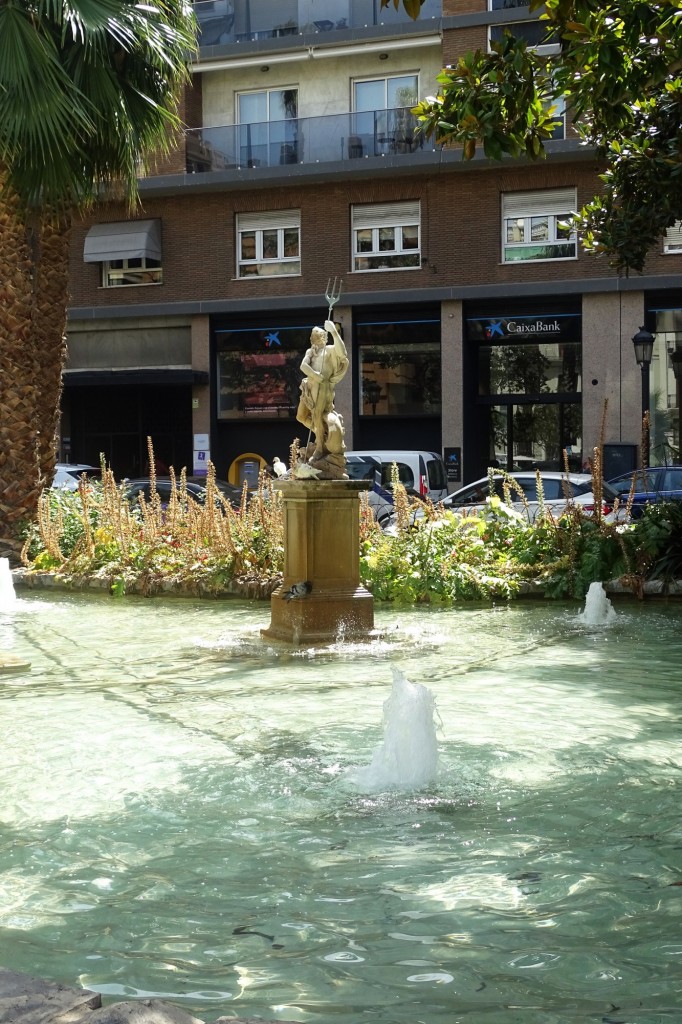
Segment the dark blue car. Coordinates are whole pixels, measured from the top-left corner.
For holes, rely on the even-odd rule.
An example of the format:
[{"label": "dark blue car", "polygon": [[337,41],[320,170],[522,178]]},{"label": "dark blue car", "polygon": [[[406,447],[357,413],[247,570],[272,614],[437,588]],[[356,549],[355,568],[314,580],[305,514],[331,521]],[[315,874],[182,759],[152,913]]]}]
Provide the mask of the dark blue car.
[{"label": "dark blue car", "polygon": [[609,481],[610,486],[618,492],[621,498],[621,503],[625,504],[634,481],[633,506],[633,518],[640,516],[643,508],[647,503],[654,503],[673,500],[682,501],[682,466],[659,466],[623,474]]}]

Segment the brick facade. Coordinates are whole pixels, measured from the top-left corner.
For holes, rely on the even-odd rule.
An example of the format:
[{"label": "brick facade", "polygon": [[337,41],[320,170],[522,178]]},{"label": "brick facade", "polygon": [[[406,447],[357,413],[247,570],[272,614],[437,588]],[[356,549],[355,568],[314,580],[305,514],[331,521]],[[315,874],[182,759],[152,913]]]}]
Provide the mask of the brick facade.
[{"label": "brick facade", "polygon": [[[358,420],[357,397],[362,370],[355,350],[346,388],[340,391],[349,444],[370,448],[383,430],[409,439],[408,447],[463,446],[464,480],[471,479],[466,450],[472,436],[478,384],[467,348],[464,318],[473,302],[477,316],[509,311],[534,316],[566,304],[581,318],[583,353],[583,446],[587,452],[597,440],[605,397],[609,402],[608,432],[610,440],[639,441],[638,370],[632,358],[631,336],[645,320],[649,291],[682,308],[682,255],[664,256],[662,244],[651,254],[642,276],[621,280],[606,260],[580,251],[576,259],[502,263],[501,201],[505,193],[576,188],[578,206],[587,202],[599,187],[599,166],[577,147],[569,125],[566,141],[554,144],[546,161],[488,163],[480,153],[466,164],[454,147],[438,152],[430,141],[403,159],[400,148],[386,156],[316,164],[308,155],[296,169],[226,165],[216,175],[187,161],[183,134],[169,154],[157,160],[133,212],[118,203],[104,203],[74,227],[71,240],[70,281],[72,319],[87,323],[87,341],[98,353],[96,365],[104,369],[118,329],[129,351],[175,324],[192,349],[187,372],[201,371],[185,389],[183,402],[193,400],[193,433],[210,434],[212,450],[224,474],[241,452],[287,447],[276,440],[282,424],[216,420],[214,332],[245,314],[275,325],[280,314],[301,325],[319,317],[329,278],[344,277],[344,300],[339,307],[352,349],[355,322],[366,314],[401,309],[408,322],[422,310],[441,319],[442,375],[445,399],[441,422],[381,424]],[[353,81],[412,74],[423,67],[423,90],[441,66],[487,44],[490,21],[486,0],[443,0],[444,31],[441,47],[435,35],[424,44],[432,50],[406,47],[402,31],[424,37],[425,27],[417,22],[378,40],[367,27],[366,53],[356,35],[344,44],[348,54],[340,61],[316,60],[297,38],[247,42],[210,53],[211,69],[195,74],[181,104],[180,117],[200,145],[205,99],[214,124],[230,125],[241,89],[261,94],[300,82],[306,106],[300,137],[312,136],[328,113],[338,116],[340,95],[353,95]],[[421,212],[421,268],[352,273],[351,207],[355,204],[418,200]],[[83,262],[84,239],[93,224],[134,219],[161,220],[163,283],[140,286],[101,288],[101,264]],[[236,278],[236,215],[292,209],[301,212],[301,275]],[[79,378],[76,366],[65,399],[65,416],[86,432],[97,410],[97,439],[105,433],[107,414]],[[109,392],[112,445],[116,448],[120,379]],[[175,432],[172,449],[191,459],[191,434]],[[163,382],[154,390],[157,422],[163,421]],[[524,17],[522,10],[499,11],[500,23]],[[145,392],[140,384],[134,399],[145,408]],[[268,45],[273,48],[265,79],[259,61],[267,64]],[[336,43],[331,32],[321,33],[324,46]]]}]

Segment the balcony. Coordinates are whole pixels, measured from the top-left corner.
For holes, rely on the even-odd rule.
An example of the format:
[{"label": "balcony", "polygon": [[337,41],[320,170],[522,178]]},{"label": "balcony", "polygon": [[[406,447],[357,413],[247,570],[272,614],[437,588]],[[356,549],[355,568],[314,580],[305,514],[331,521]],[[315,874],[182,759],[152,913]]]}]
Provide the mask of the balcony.
[{"label": "balcony", "polygon": [[433,19],[440,19],[442,14],[442,0],[425,0],[418,22],[413,23],[401,5],[398,11],[392,6],[380,10],[380,0],[278,0],[274,3],[270,0],[195,0],[194,7],[199,27],[200,47],[256,42],[290,36],[332,35],[338,31],[363,29],[368,27],[412,24],[427,25]]},{"label": "balcony", "polygon": [[255,168],[297,164],[313,164],[361,160],[365,158],[410,154],[422,149],[436,151],[436,145],[417,131],[417,120],[407,107],[384,110],[359,112],[240,125],[231,125],[186,130],[186,165],[188,174],[236,168]]}]

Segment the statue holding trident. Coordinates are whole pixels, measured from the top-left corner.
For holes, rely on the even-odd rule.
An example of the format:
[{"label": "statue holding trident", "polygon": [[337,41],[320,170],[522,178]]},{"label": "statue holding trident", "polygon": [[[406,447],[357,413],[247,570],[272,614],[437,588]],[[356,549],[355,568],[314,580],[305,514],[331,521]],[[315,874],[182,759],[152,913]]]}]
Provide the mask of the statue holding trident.
[{"label": "statue holding trident", "polygon": [[[300,368],[305,377],[300,386],[301,396],[296,416],[297,420],[309,429],[308,443],[305,452],[307,462],[313,469],[317,469],[321,477],[338,479],[345,476],[344,433],[342,417],[334,411],[335,386],[345,375],[350,365],[345,344],[331,318],[332,308],[340,297],[341,285],[335,278],[333,285],[329,282],[326,297],[329,303],[328,317],[323,327],[313,327],[310,338],[311,344],[304,357]],[[314,447],[310,443],[310,434],[314,434]],[[330,344],[327,340],[329,335],[332,340]]]}]

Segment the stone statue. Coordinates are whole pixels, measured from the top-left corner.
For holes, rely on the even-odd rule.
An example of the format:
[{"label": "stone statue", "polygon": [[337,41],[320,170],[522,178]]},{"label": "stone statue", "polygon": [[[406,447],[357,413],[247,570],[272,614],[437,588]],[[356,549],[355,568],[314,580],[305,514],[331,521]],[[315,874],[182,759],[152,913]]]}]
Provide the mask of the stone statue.
[{"label": "stone statue", "polygon": [[[321,471],[322,478],[341,478],[345,476],[344,433],[342,417],[334,411],[335,386],[344,376],[348,369],[349,361],[345,344],[332,320],[326,320],[324,328],[313,327],[310,338],[311,346],[307,351],[301,364],[301,371],[305,375],[300,387],[301,395],[296,417],[314,436],[314,445],[307,444],[305,455],[307,462]],[[327,343],[327,335],[332,337],[332,343]]]}]

